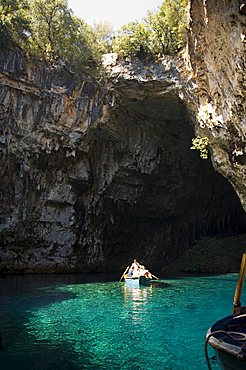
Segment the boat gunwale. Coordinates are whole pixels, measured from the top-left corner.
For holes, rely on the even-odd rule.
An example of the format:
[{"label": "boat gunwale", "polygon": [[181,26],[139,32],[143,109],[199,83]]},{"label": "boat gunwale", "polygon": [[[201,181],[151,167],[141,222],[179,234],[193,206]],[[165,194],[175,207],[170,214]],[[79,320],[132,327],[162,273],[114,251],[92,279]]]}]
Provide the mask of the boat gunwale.
[{"label": "boat gunwale", "polygon": [[[215,336],[211,336],[208,341],[211,346],[215,349],[226,353],[231,355],[235,357],[239,360],[245,360],[246,356],[246,352],[244,355],[241,350],[241,345],[235,345],[228,343],[221,339],[216,338]],[[207,332],[206,337],[207,338],[212,332],[212,327],[210,327]],[[239,333],[240,335],[240,332],[236,332]]]}]

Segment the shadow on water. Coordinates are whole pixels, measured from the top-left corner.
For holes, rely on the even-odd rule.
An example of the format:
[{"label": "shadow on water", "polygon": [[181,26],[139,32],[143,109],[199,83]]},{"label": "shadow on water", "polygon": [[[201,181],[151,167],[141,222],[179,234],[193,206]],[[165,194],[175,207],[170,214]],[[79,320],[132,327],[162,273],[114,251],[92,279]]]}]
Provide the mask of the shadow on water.
[{"label": "shadow on water", "polygon": [[[100,347],[100,342],[97,338],[97,333],[92,330],[93,323],[86,319],[90,313],[90,309],[94,310],[95,320],[101,320],[96,316],[100,313],[91,301],[90,295],[94,293],[94,286],[89,283],[98,283],[97,294],[99,294],[106,282],[116,281],[115,276],[107,274],[85,274],[55,275],[30,274],[17,276],[8,276],[0,281],[0,321],[0,336],[2,340],[2,349],[0,353],[1,370],[56,370],[107,369],[109,364],[105,365],[108,361],[101,356],[97,354],[97,347]],[[137,323],[141,314],[140,306],[144,307],[148,297],[148,292],[153,288],[144,288],[137,291],[137,296],[130,293],[129,304],[133,304],[137,311],[133,315],[132,320]],[[80,300],[76,298],[81,294],[80,284],[87,284],[83,300],[85,307],[79,309]],[[159,282],[153,287],[168,287],[165,283]],[[116,282],[111,289],[121,289],[121,285]],[[85,308],[88,294],[88,313]],[[106,308],[106,302],[101,304]],[[73,310],[79,310],[76,314]]]},{"label": "shadow on water", "polygon": [[159,280],[157,281],[153,281],[151,282],[151,286],[154,288],[161,288],[163,289],[168,288],[172,285],[171,284],[163,282],[164,281],[159,281]]},{"label": "shadow on water", "polygon": [[[103,282],[115,280],[114,276],[107,274],[70,274],[58,275],[29,274],[25,275],[9,275],[0,280],[0,336],[1,342],[0,361],[2,370],[58,370],[102,369],[106,369],[103,364],[96,360],[92,349],[87,346],[90,339],[90,331],[85,323],[81,323],[79,316],[76,320],[71,316],[74,341],[68,339],[67,327],[69,329],[69,308],[80,293],[79,284]],[[49,311],[53,316],[49,318]],[[67,288],[74,285],[74,288]]]},{"label": "shadow on water", "polygon": [[49,287],[54,286],[78,284],[89,283],[102,282],[113,281],[117,281],[119,278],[118,274],[114,273],[80,273],[76,274],[38,274],[10,275],[6,275],[0,279],[0,292],[7,291],[18,292],[18,293],[40,288],[45,287]]}]

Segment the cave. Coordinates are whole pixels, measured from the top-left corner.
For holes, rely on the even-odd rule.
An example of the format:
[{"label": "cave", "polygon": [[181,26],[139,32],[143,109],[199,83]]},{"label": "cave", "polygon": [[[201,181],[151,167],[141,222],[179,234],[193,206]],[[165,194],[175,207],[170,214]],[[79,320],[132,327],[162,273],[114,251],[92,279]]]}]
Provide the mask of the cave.
[{"label": "cave", "polygon": [[[89,230],[82,227],[80,241],[81,260],[88,261],[88,267],[93,270],[117,271],[130,263],[134,257],[155,271],[161,271],[162,267],[172,262],[188,248],[204,237],[226,238],[244,233],[246,229],[245,213],[234,190],[225,178],[214,170],[211,160],[201,159],[197,151],[190,150],[192,139],[195,135],[191,116],[184,103],[176,92],[160,94],[161,87],[144,82],[134,84],[131,80],[131,84],[116,85],[119,103],[111,111],[106,123],[99,123],[88,131],[92,139],[89,155],[94,176],[92,181],[97,193],[94,209],[89,217]],[[99,254],[102,262],[98,266]],[[93,236],[88,239],[88,233]],[[88,244],[89,239],[93,245]]]},{"label": "cave", "polygon": [[[71,75],[61,67],[48,68],[44,65],[37,66],[24,57],[21,51],[5,48],[3,52],[5,63],[0,64],[3,85],[0,96],[0,156],[1,160],[0,195],[1,199],[0,220],[0,271],[5,272],[104,272],[121,271],[135,258],[154,271],[159,272],[200,241],[208,237],[218,238],[222,240],[245,233],[246,229],[245,214],[236,192],[226,178],[216,172],[211,159],[201,159],[197,151],[191,150],[192,138],[196,136],[196,118],[190,110],[184,91],[185,86],[176,67],[171,62],[147,66],[138,60],[131,64],[125,61],[121,67],[116,62],[117,76],[105,87],[96,86],[93,81],[75,81]],[[119,68],[123,68],[124,73],[119,73]],[[234,263],[232,270],[238,269]]]}]

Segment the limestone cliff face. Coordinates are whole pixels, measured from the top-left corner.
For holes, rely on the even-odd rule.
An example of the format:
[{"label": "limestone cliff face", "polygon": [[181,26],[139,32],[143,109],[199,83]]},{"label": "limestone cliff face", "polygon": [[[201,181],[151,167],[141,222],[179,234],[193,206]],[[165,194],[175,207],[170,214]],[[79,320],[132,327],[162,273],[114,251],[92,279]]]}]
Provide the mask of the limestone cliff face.
[{"label": "limestone cliff face", "polygon": [[91,178],[89,158],[85,159],[85,155],[88,151],[88,141],[85,140],[86,130],[100,116],[104,102],[104,91],[96,89],[94,85],[86,80],[82,83],[78,84],[72,75],[62,68],[56,67],[52,68],[44,64],[35,64],[27,61],[19,50],[10,46],[1,51],[0,70],[1,74],[0,111],[1,139],[0,138],[1,172],[0,190],[1,204],[0,216],[1,248],[0,253],[1,267],[12,270],[26,268],[32,270],[69,270],[70,266],[74,267],[73,260],[73,249],[79,236],[77,230],[83,210],[80,215],[76,214],[79,200],[77,193],[85,193]]},{"label": "limestone cliff face", "polygon": [[192,0],[190,8],[190,27],[188,55],[189,59],[188,67],[189,79],[193,84],[193,97],[191,105],[198,122],[197,131],[200,135],[209,137],[212,157],[215,168],[231,183],[239,196],[244,209],[246,210],[246,147],[245,143],[246,133],[246,53],[246,22],[245,1],[225,0]]},{"label": "limestone cliff face", "polygon": [[201,160],[198,155],[189,149],[194,135],[190,114],[181,98],[185,97],[183,78],[177,61],[167,60],[160,64],[143,65],[140,61],[120,63],[112,58],[107,64],[113,78],[106,88],[102,88],[89,81],[79,82],[67,71],[62,68],[34,64],[24,58],[21,53],[8,47],[1,51],[0,70],[0,152],[1,160],[0,197],[1,201],[0,218],[0,269],[10,271],[109,271],[121,269],[134,257],[159,270],[197,240],[207,236],[225,237],[245,232],[245,216],[239,201],[231,186],[222,176],[215,172],[210,162]]}]

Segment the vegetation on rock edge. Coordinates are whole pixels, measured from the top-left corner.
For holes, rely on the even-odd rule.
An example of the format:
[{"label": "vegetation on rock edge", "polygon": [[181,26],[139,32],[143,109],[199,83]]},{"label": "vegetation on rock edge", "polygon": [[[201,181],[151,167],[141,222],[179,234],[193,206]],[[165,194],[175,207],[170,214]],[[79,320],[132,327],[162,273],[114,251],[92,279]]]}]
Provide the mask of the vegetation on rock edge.
[{"label": "vegetation on rock edge", "polygon": [[67,0],[13,0],[0,0],[0,43],[4,43],[9,39],[22,48],[28,56],[33,57],[53,63],[59,63],[64,65],[79,76],[83,72],[95,74],[97,70],[100,75],[102,54],[110,52],[116,52],[121,56],[135,56],[155,59],[164,55],[175,55],[185,45],[186,39],[185,32],[186,24],[187,4],[188,0],[164,0],[157,12],[149,12],[143,21],[132,22],[125,26],[115,34],[110,24],[104,22],[95,24],[93,28],[81,19],[73,15],[72,10],[68,8]]}]

